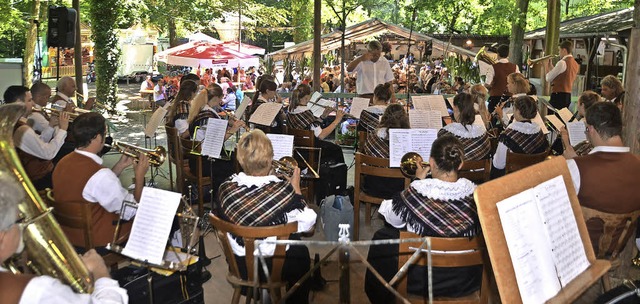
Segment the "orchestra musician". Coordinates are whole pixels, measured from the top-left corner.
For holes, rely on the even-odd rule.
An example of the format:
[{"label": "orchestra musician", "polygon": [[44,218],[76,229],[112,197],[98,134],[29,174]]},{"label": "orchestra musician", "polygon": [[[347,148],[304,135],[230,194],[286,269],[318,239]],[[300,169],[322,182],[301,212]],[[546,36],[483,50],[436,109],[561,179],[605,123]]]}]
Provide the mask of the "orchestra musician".
[{"label": "orchestra musician", "polygon": [[[315,212],[308,207],[301,193],[300,182],[300,168],[294,168],[292,177],[279,177],[272,174],[273,147],[269,139],[261,130],[257,129],[243,134],[237,146],[237,159],[244,172],[232,176],[221,185],[219,191],[219,199],[220,205],[214,210],[220,218],[237,225],[248,226],[271,226],[294,222],[298,222],[298,233],[313,232],[317,216]],[[282,272],[283,279],[287,280],[290,288],[310,269],[310,261],[309,252],[306,246],[288,246]],[[242,240],[232,235],[228,236],[240,272],[243,279],[247,279],[247,271],[245,261],[245,248]],[[293,294],[287,298],[286,303],[308,303],[309,287],[309,280],[305,280]],[[272,256],[275,249],[275,244],[260,244],[261,252],[266,256]],[[298,234],[292,234],[291,239],[299,239]]]},{"label": "orchestra musician", "polygon": [[13,139],[18,155],[27,174],[37,190],[43,190],[52,186],[51,175],[54,169],[54,164],[53,160],[56,155],[61,149],[67,136],[67,129],[69,125],[69,114],[66,112],[61,112],[59,120],[59,126],[39,135],[30,127],[26,118],[31,115],[34,104],[31,93],[25,86],[9,86],[4,93],[4,99],[6,103],[10,103],[19,102],[24,104],[26,110],[24,116],[16,125],[13,134]]},{"label": "orchestra musician", "polygon": [[[64,284],[57,279],[46,275],[36,276],[30,275],[12,274],[0,266],[0,302],[9,304],[16,303],[44,303],[51,304],[74,303],[128,303],[127,291],[119,286],[117,281],[112,279],[102,257],[94,250],[90,250],[80,257],[87,268],[94,282],[94,291],[90,294],[75,293],[70,286]],[[23,231],[30,223],[18,218],[18,203],[25,198],[19,184],[5,176],[0,176],[0,265],[2,265],[15,254],[19,254],[24,250]]]},{"label": "orchestra musician", "polygon": [[[498,119],[497,123],[501,124],[503,130],[508,125],[513,118],[513,117],[510,120],[508,114],[514,114],[514,108],[513,104],[515,99],[522,96],[526,96],[530,89],[529,82],[521,73],[512,73],[507,76],[507,89],[512,96],[507,100],[502,102],[496,106],[494,112]],[[535,97],[531,97],[535,102]]]},{"label": "orchestra musician", "polygon": [[504,169],[506,165],[506,159],[507,151],[524,154],[534,154],[544,152],[550,146],[540,127],[531,121],[537,114],[537,105],[533,98],[529,96],[520,96],[515,98],[514,102],[514,112],[513,116],[515,121],[508,125],[506,129],[500,135],[498,140],[499,142],[492,162],[493,166],[491,174],[492,178],[504,175]]},{"label": "orchestra musician", "polygon": [[602,97],[607,101],[615,103],[621,111],[624,103],[625,93],[623,86],[620,80],[616,77],[612,75],[606,75],[601,81],[601,89]]},{"label": "orchestra musician", "polygon": [[[399,228],[424,236],[441,237],[473,237],[480,231],[476,207],[473,197],[475,186],[470,180],[458,177],[458,171],[462,166],[464,159],[464,151],[461,143],[454,136],[444,136],[436,139],[432,145],[428,167],[417,166],[416,180],[411,183],[410,187],[402,191],[391,200],[384,200],[378,211],[389,225],[377,231],[372,240],[391,239],[399,239]],[[458,297],[469,294],[480,288],[482,269],[480,265],[471,267],[449,268],[445,270],[433,269],[433,296]],[[390,281],[398,269],[398,244],[376,246],[376,250],[369,250],[367,261],[375,268],[386,281]],[[394,295],[389,291],[367,270],[365,277],[365,291],[371,303],[395,303]],[[426,266],[414,266],[408,270],[408,292],[414,294],[427,295],[429,290],[426,273]],[[430,171],[433,178],[425,178]]]},{"label": "orchestra musician", "polygon": [[[144,184],[144,178],[149,166],[148,157],[144,154],[140,154],[138,162],[134,162],[133,158],[123,154],[119,161],[110,169],[103,166],[103,161],[97,154],[103,149],[106,133],[106,120],[100,113],[90,112],[81,115],[74,120],[75,128],[71,131],[76,139],[76,150],[66,156],[57,164],[52,176],[53,184],[54,198],[58,204],[71,203],[76,203],[79,208],[83,207],[79,203],[90,204],[92,211],[93,228],[91,232],[95,246],[104,246],[113,240],[115,228],[120,217],[119,214],[124,201],[139,202]],[[135,187],[132,195],[123,187],[118,177],[124,170],[133,164],[135,180]],[[86,242],[81,229],[62,226],[63,230],[72,244],[78,248],[82,248]],[[128,235],[131,226],[129,222],[121,226],[121,235]],[[134,214],[123,214],[124,219],[129,220]],[[83,248],[87,250],[91,248]]]},{"label": "orchestra musician", "polygon": [[64,76],[58,81],[56,89],[56,94],[51,99],[51,103],[68,112],[73,112],[76,107],[75,102],[71,99],[75,94],[77,88],[76,83],[74,79],[68,76]]},{"label": "orchestra musician", "polygon": [[30,90],[34,104],[34,108],[39,111],[33,111],[28,117],[28,123],[34,130],[37,134],[41,134],[44,132],[53,132],[53,128],[57,126],[58,118],[50,119],[52,118],[41,110],[47,106],[47,105],[51,96],[51,88],[47,84],[40,82],[35,82],[32,86]]},{"label": "orchestra musician", "polygon": [[480,116],[486,128],[489,129],[491,128],[491,116],[486,104],[488,95],[488,91],[484,85],[480,84],[476,84],[469,88],[469,94],[471,94],[473,99],[474,105],[475,114]]},{"label": "orchestra musician", "polygon": [[196,95],[198,88],[198,84],[194,81],[190,80],[186,80],[181,83],[180,88],[176,96],[169,109],[166,120],[168,125],[176,128],[180,137],[187,138],[190,136],[188,119],[191,101]]},{"label": "orchestra musician", "polygon": [[454,97],[453,106],[454,118],[456,122],[448,124],[438,131],[438,137],[442,136],[451,135],[455,137],[461,142],[464,149],[465,160],[480,160],[490,158],[491,145],[489,141],[489,137],[486,129],[481,126],[474,124],[475,118],[475,112],[473,99],[472,95],[465,93],[460,93]]},{"label": "orchestra musician", "polygon": [[[277,85],[271,77],[263,77],[263,79],[259,79],[257,88],[258,88],[253,97],[251,107],[249,113],[250,118],[260,105],[268,102],[272,102],[281,103],[282,101],[280,97],[276,93]],[[275,118],[270,126],[257,126],[255,127],[261,129],[267,133],[282,134],[283,132],[283,120],[284,114],[282,110]]]},{"label": "orchestra musician", "polygon": [[[567,129],[563,127],[560,131],[561,139],[564,147],[563,156],[567,159],[571,159],[577,156],[587,155],[593,149],[593,145],[590,142],[586,141],[577,144],[576,147],[571,146]],[[578,113],[579,117],[585,117],[586,111],[589,108],[600,101],[601,99],[600,95],[592,91],[584,91],[578,99],[577,105]]]},{"label": "orchestra musician", "polygon": [[509,46],[503,44],[497,47],[498,61],[492,65],[490,69],[487,71],[485,83],[489,89],[488,111],[493,112],[498,104],[512,95],[512,93],[507,90],[507,75],[520,72],[518,66],[508,61],[509,53]]},{"label": "orchestra musician", "polygon": [[547,82],[551,83],[552,91],[549,103],[558,110],[569,106],[571,102],[571,94],[573,84],[579,70],[579,66],[572,55],[573,47],[573,42],[566,40],[559,44],[559,55],[563,58],[554,66],[552,65],[551,60],[547,60],[547,68],[548,72],[545,77]]},{"label": "orchestra musician", "polygon": [[391,83],[383,83],[385,84],[380,84],[374,88],[372,107],[371,105],[362,111],[360,116],[360,120],[357,127],[357,131],[362,131],[371,132],[375,130],[387,106],[391,100],[393,96],[393,89]]}]

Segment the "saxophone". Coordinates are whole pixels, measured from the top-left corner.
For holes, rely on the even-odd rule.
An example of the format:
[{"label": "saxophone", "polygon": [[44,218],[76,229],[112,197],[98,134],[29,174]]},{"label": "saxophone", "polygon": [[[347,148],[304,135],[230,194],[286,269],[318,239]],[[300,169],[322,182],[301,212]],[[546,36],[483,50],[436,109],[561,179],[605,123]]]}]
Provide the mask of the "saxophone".
[{"label": "saxophone", "polygon": [[[86,267],[61,229],[58,223],[50,212],[50,208],[44,202],[29,179],[18,157],[12,140],[14,127],[19,118],[26,112],[24,105],[15,104],[0,105],[0,176],[15,180],[24,192],[24,199],[18,204],[19,216],[32,224],[27,225],[24,231],[25,250],[27,254],[26,265],[34,272],[41,275],[48,275],[56,278],[69,285],[77,292],[90,293],[93,288],[93,281]],[[18,268],[7,265],[9,269],[15,272]]]}]

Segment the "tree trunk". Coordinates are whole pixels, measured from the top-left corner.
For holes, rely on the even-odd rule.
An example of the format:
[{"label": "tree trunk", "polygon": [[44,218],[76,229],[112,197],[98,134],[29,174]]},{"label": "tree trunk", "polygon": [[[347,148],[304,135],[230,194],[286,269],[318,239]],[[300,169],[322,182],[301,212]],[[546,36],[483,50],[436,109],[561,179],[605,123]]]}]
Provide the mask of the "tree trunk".
[{"label": "tree trunk", "polygon": [[[626,94],[624,102],[623,115],[623,140],[625,145],[631,148],[631,153],[640,154],[639,134],[640,126],[640,117],[637,116],[640,109],[640,50],[636,47],[630,47],[627,62],[628,63],[625,82]],[[634,28],[632,28],[628,45],[632,46],[640,43],[640,0],[635,0],[634,23]]]},{"label": "tree trunk", "polygon": [[321,59],[321,8],[322,0],[314,0],[314,26],[313,49],[313,91],[320,91],[320,69],[322,68]]},{"label": "tree trunk", "polygon": [[[73,0],[73,8],[77,11],[76,30],[75,36],[76,42],[74,48],[74,55],[75,79],[77,88],[77,92],[82,95],[84,94],[83,89],[83,85],[82,58],[82,50],[80,18],[80,13],[79,0]],[[82,103],[78,102],[78,106],[82,106],[82,104],[86,102],[86,100],[82,100]]]},{"label": "tree trunk", "polygon": [[174,47],[178,45],[177,38],[175,21],[171,18],[168,18],[168,24],[169,39],[170,47]]},{"label": "tree trunk", "polygon": [[[560,0],[547,0],[547,23],[546,30],[545,51],[545,55],[556,54],[558,53],[559,35],[560,17],[561,9],[561,5]],[[541,83],[543,84],[543,91],[545,96],[550,95],[550,85],[546,82],[545,75],[542,75]]]},{"label": "tree trunk", "polygon": [[[36,47],[38,38],[37,27],[35,22],[30,21],[26,36],[26,42],[23,59],[24,64],[25,68],[25,73],[23,76],[24,83],[26,87],[31,87],[32,83],[32,76],[34,71],[35,53],[34,51]],[[32,0],[31,5],[31,16],[40,23],[39,17],[40,13],[40,0]]]},{"label": "tree trunk", "polygon": [[519,66],[521,66],[523,57],[522,50],[524,36],[524,32],[526,25],[526,17],[528,9],[529,0],[517,0],[517,7],[518,17],[513,21],[512,26],[512,31],[510,39],[509,52],[510,50],[509,60]]}]

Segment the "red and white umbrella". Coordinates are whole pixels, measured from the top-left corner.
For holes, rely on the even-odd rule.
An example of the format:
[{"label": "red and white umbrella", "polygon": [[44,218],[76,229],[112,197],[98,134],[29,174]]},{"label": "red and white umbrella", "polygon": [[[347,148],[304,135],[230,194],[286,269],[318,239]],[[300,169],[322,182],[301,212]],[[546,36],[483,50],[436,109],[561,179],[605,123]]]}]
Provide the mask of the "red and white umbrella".
[{"label": "red and white umbrella", "polygon": [[176,65],[207,68],[216,67],[237,67],[238,65],[244,68],[252,66],[258,67],[260,61],[257,57],[245,54],[225,47],[221,44],[208,42],[197,42],[188,47],[179,49],[175,51],[171,52],[166,55],[166,63],[172,65]]}]

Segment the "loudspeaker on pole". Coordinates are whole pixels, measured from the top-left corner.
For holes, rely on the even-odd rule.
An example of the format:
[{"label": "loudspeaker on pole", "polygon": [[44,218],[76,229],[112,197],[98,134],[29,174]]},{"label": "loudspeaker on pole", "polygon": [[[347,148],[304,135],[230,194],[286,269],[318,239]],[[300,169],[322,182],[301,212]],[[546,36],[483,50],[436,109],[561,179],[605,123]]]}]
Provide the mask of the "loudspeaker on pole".
[{"label": "loudspeaker on pole", "polygon": [[48,23],[47,40],[47,46],[52,47],[71,48],[75,46],[76,40],[75,29],[76,31],[77,13],[75,9],[64,7],[50,6],[49,9]]}]

